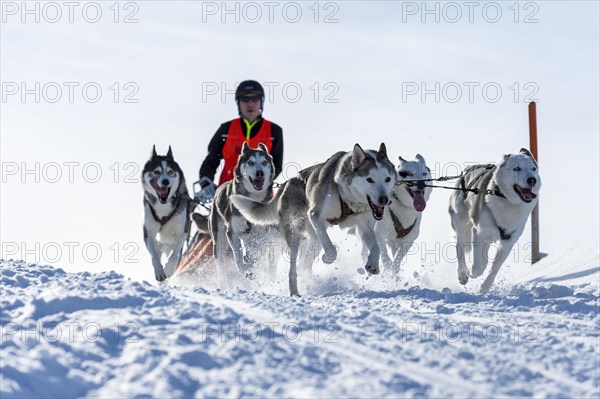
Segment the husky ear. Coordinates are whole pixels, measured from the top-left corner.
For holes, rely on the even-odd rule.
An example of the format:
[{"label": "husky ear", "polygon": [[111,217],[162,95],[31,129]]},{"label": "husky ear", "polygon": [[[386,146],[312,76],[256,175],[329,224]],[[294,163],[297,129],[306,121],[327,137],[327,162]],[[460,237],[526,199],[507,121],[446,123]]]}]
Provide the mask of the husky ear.
[{"label": "husky ear", "polygon": [[520,153],[531,157],[533,158],[533,156],[529,150],[525,148],[521,148]]},{"label": "husky ear", "polygon": [[378,152],[379,155],[384,158],[387,158],[387,150],[385,144],[382,142],[380,145]]},{"label": "husky ear", "polygon": [[416,154],[416,157],[415,158],[420,162],[424,164],[426,164],[426,162],[424,158],[421,154]]},{"label": "husky ear", "polygon": [[151,158],[153,158],[158,156],[157,151],[156,153],[155,145],[153,145],[153,147],[151,155],[150,159]]},{"label": "husky ear", "polygon": [[268,147],[267,149],[266,145],[261,142],[261,143],[258,144],[258,148],[263,151],[267,153],[268,153]]},{"label": "husky ear", "polygon": [[168,159],[173,160],[174,160],[174,159],[173,155],[172,150],[170,145],[169,148],[166,156],[167,156]]},{"label": "husky ear", "polygon": [[400,156],[399,156],[398,159],[402,162],[406,160],[402,157]]},{"label": "husky ear", "polygon": [[242,146],[241,152],[243,153],[249,150],[250,148],[248,144],[248,142],[244,141],[244,142]]},{"label": "husky ear", "polygon": [[358,143],[356,143],[353,150],[352,160],[352,164],[356,167],[362,163],[365,159],[366,158],[366,154]]}]

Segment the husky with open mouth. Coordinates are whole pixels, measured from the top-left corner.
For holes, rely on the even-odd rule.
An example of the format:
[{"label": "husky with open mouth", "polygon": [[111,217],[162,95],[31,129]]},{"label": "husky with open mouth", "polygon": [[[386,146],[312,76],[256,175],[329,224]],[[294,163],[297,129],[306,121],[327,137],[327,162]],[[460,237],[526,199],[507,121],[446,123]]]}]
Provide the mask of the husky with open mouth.
[{"label": "husky with open mouth", "polygon": [[[405,183],[395,186],[391,192],[392,202],[385,212],[384,218],[376,224],[375,228],[381,249],[381,258],[384,266],[389,267],[396,273],[400,270],[401,262],[419,234],[422,215],[432,190],[423,180],[427,180],[431,178],[430,170],[427,166],[425,160],[421,155],[417,153],[415,161],[408,161],[399,156],[399,164],[397,170],[399,181],[414,182],[409,184]],[[388,256],[388,247],[393,257]]]},{"label": "husky with open mouth", "polygon": [[[142,181],[144,192],[144,241],[151,256],[156,280],[161,282],[174,273],[180,261],[183,247],[189,235],[191,222],[190,213],[195,205],[189,196],[182,170],[174,159],[170,146],[166,156],[158,155],[154,146],[150,158],[146,163],[142,172]],[[167,255],[168,259],[164,269],[161,261],[162,255]]]},{"label": "husky with open mouth", "polygon": [[260,241],[269,233],[266,228],[251,225],[230,201],[231,196],[237,195],[244,196],[260,203],[266,202],[272,198],[273,192],[274,164],[266,146],[260,143],[256,149],[252,148],[244,141],[237,164],[234,170],[234,179],[218,186],[209,218],[209,228],[213,244],[215,260],[218,266],[220,286],[224,284],[227,250],[231,248],[238,271],[249,277],[253,275],[254,265],[257,259],[261,257],[261,251],[268,251],[268,243]]},{"label": "husky with open mouth", "polygon": [[[351,152],[337,152],[325,162],[300,171],[299,176],[288,180],[280,189],[272,200],[266,203],[260,203],[239,195],[232,196],[231,201],[250,222],[260,225],[278,225],[288,245],[290,262],[289,281],[290,295],[299,296],[297,281],[297,262],[303,238],[308,238],[309,243],[317,238],[324,253],[321,259],[327,264],[333,263],[337,257],[337,248],[332,242],[327,232],[327,228],[332,225],[355,228],[369,253],[365,268],[369,274],[378,274],[380,253],[374,229],[375,221],[383,219],[385,208],[390,202],[390,193],[397,179],[394,166],[388,158],[385,145],[382,143],[378,151],[370,150],[365,151],[357,143]],[[305,253],[305,259],[313,260]]]},{"label": "husky with open mouth", "polygon": [[[541,182],[536,161],[527,149],[521,149],[520,153],[505,155],[499,164],[477,165],[471,166],[466,169],[461,180],[456,183],[456,189],[478,189],[480,193],[458,190],[451,195],[449,210],[452,224],[457,240],[458,277],[461,284],[466,284],[469,278],[477,278],[483,274],[489,262],[488,251],[492,243],[499,242],[491,269],[480,289],[480,293],[487,293],[491,287],[500,268],[510,253],[513,246],[521,235],[530,214],[537,203]],[[472,267],[468,269],[465,258],[467,252],[471,252],[473,261]]]}]

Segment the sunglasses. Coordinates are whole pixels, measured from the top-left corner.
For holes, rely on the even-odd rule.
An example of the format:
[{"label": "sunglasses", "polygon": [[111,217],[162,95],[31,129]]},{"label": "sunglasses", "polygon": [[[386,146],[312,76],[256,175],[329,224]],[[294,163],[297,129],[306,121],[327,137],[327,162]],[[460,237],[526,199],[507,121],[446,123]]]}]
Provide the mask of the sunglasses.
[{"label": "sunglasses", "polygon": [[255,96],[242,96],[240,97],[240,101],[244,103],[253,102],[257,102],[261,100],[261,96],[257,95],[253,95]]}]

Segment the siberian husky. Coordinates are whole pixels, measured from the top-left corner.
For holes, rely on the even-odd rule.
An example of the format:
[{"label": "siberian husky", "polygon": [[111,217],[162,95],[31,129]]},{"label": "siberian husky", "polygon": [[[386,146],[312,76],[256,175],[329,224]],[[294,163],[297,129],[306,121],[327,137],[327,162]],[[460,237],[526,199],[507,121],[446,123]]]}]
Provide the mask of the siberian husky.
[{"label": "siberian husky", "polygon": [[[142,173],[142,183],[144,191],[144,241],[151,256],[156,280],[161,282],[173,274],[180,261],[183,247],[189,235],[190,227],[190,214],[195,204],[190,198],[187,190],[183,172],[175,160],[170,146],[166,156],[158,156],[154,146],[151,156],[144,166]],[[168,259],[164,269],[161,261],[162,255],[168,255]]]},{"label": "siberian husky", "polygon": [[[419,234],[422,214],[433,188],[425,186],[425,182],[419,180],[427,180],[431,178],[430,170],[427,166],[425,160],[421,155],[417,153],[415,161],[408,161],[400,157],[397,171],[400,181],[405,180],[409,181],[416,180],[414,183],[397,185],[391,190],[392,202],[385,212],[384,218],[376,223],[375,229],[381,250],[381,258],[384,266],[390,266],[395,274],[399,271],[402,260]],[[387,247],[391,250],[392,258],[388,256]]]},{"label": "siberian husky", "polygon": [[[263,250],[268,249],[263,240],[268,233],[264,227],[259,227],[251,225],[232,203],[229,198],[236,195],[247,197],[259,203],[268,201],[272,198],[273,192],[274,164],[266,146],[260,142],[257,149],[250,148],[248,144],[244,142],[234,173],[234,179],[219,186],[217,190],[209,218],[209,228],[214,248],[214,255],[219,271],[220,284],[224,283],[223,279],[227,250],[231,248],[238,270],[249,277],[253,275],[253,265]],[[198,226],[200,221],[196,220]]]},{"label": "siberian husky", "polygon": [[[475,165],[467,168],[462,179],[456,184],[456,188],[478,189],[479,193],[456,191],[451,195],[449,210],[452,224],[457,240],[458,277],[461,284],[467,284],[469,277],[476,278],[482,275],[488,264],[488,251],[492,243],[499,242],[490,272],[481,287],[480,293],[488,293],[500,268],[523,231],[528,217],[537,203],[541,182],[536,161],[527,149],[521,149],[519,154],[505,155],[499,165]],[[473,260],[472,268],[468,269],[465,258],[467,250],[471,252]]]},{"label": "siberian husky", "polygon": [[300,176],[292,178],[285,183],[272,200],[267,203],[261,203],[239,195],[232,196],[231,200],[244,216],[252,223],[262,225],[278,225],[288,245],[290,262],[289,279],[289,287],[291,296],[299,296],[297,281],[297,261],[302,239],[306,237],[309,243],[317,238],[324,252],[321,260],[328,265],[337,259],[337,248],[332,242],[327,232],[327,226],[355,227],[369,252],[365,268],[369,274],[378,274],[380,253],[374,229],[375,222],[383,218],[386,205],[390,202],[390,193],[396,181],[396,172],[393,165],[387,157],[386,146],[382,143],[378,151],[369,150],[365,151],[357,143],[351,152],[337,152],[325,162],[311,167],[300,172]]}]

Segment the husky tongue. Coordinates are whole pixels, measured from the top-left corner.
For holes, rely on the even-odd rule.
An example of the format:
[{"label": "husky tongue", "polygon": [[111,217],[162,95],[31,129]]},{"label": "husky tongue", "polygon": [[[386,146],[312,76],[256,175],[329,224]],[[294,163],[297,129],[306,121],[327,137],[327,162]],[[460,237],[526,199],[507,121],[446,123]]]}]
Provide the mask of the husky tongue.
[{"label": "husky tongue", "polygon": [[426,202],[423,194],[421,193],[412,193],[414,194],[413,199],[413,204],[416,211],[421,212],[425,209],[426,205]]},{"label": "husky tongue", "polygon": [[533,193],[532,192],[529,188],[521,188],[521,193],[523,197],[524,198],[529,201],[533,200],[533,198],[535,198]]},{"label": "husky tongue", "polygon": [[152,179],[150,182],[152,187],[153,187],[158,195],[160,200],[164,202],[167,200],[169,192],[169,187],[165,187],[157,185],[156,179]]},{"label": "husky tongue", "polygon": [[520,185],[515,184],[514,187],[515,190],[521,198],[524,201],[529,203],[530,202],[537,197],[531,190],[531,188],[526,187],[526,188],[518,186]]},{"label": "husky tongue", "polygon": [[254,179],[251,179],[253,186],[256,190],[262,190],[264,183],[264,179],[258,178]]}]

